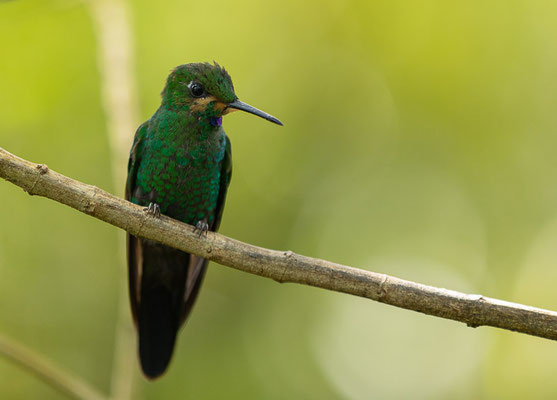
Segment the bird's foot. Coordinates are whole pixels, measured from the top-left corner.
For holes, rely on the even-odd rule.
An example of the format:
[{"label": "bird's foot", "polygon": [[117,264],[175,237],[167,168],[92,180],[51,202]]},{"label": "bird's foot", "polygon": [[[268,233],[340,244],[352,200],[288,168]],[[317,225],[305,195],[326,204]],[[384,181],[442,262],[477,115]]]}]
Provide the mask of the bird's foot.
[{"label": "bird's foot", "polygon": [[160,217],[161,213],[160,212],[160,206],[156,203],[151,202],[148,207],[146,207],[142,210],[148,213],[157,218]]},{"label": "bird's foot", "polygon": [[194,233],[197,232],[199,236],[205,235],[206,236],[209,229],[209,226],[206,220],[204,219],[199,221],[198,221],[194,229]]}]

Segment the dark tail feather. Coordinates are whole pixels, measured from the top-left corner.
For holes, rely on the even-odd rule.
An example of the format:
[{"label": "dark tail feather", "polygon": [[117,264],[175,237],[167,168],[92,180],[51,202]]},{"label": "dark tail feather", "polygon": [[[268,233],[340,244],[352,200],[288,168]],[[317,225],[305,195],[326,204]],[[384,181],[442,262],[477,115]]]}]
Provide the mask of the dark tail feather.
[{"label": "dark tail feather", "polygon": [[147,378],[153,379],[163,374],[167,367],[171,359],[174,347],[177,332],[179,328],[175,310],[176,309],[172,294],[163,287],[159,286],[142,292],[141,306],[138,311],[139,355],[142,369]]},{"label": "dark tail feather", "polygon": [[176,339],[177,332],[181,324],[181,312],[183,308],[189,258],[189,254],[162,245],[147,241],[136,240],[131,248],[130,255],[138,254],[133,260],[130,279],[137,289],[130,286],[130,293],[132,301],[132,309],[136,309],[136,322],[139,338],[139,355],[142,369],[147,378],[154,379],[164,373],[171,359]]},{"label": "dark tail feather", "polygon": [[164,373],[171,359],[176,339],[177,332],[189,313],[197,296],[206,268],[207,261],[200,258],[178,250],[149,241],[138,239],[129,234],[128,241],[129,285],[131,306],[139,337],[139,355],[142,369],[146,377],[150,379],[155,379]]}]

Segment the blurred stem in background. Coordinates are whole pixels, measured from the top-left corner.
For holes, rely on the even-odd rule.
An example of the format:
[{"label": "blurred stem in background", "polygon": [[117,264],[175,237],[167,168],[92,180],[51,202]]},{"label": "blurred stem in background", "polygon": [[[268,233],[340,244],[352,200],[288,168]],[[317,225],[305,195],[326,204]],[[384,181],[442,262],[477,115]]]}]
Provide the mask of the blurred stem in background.
[{"label": "blurred stem in background", "polygon": [[[112,180],[115,193],[121,196],[123,192],[129,147],[138,119],[138,106],[136,94],[133,48],[133,37],[131,33],[130,10],[126,0],[98,0],[89,2],[89,9],[97,42],[97,59],[100,78],[100,87],[111,157]],[[101,399],[105,397],[79,378],[64,370],[40,355],[8,338],[0,336],[0,353],[34,373],[48,384],[72,397],[82,399]],[[118,319],[116,324],[111,385],[109,399],[124,400],[132,398],[135,351],[135,337],[129,314],[127,289],[123,278],[121,284]],[[118,232],[118,251],[116,255],[120,261],[124,260],[124,239],[123,232]]]},{"label": "blurred stem in background", "polygon": [[[128,154],[132,136],[138,123],[138,104],[136,95],[133,42],[129,3],[125,0],[96,0],[88,3],[97,41],[97,59],[100,76],[100,87],[110,147],[114,192],[121,196],[123,192]],[[132,399],[135,350],[135,338],[129,314],[127,290],[124,279],[121,279],[119,314],[115,332],[114,353],[110,399]],[[125,248],[123,232],[118,232],[118,259],[124,261]]]},{"label": "blurred stem in background", "polygon": [[88,400],[100,400],[105,399],[103,395],[76,376],[62,369],[50,361],[24,346],[6,337],[0,335],[0,354],[4,355],[30,372],[34,374],[45,382],[61,392],[73,398]]}]

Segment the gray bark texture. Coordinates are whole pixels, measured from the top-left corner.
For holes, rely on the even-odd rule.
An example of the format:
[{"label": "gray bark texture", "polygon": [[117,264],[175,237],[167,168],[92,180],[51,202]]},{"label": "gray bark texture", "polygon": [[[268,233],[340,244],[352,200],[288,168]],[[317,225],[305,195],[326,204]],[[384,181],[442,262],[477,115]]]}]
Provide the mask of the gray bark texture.
[{"label": "gray bark texture", "polygon": [[20,158],[0,148],[0,177],[22,188],[31,195],[43,196],[61,203],[125,230],[138,237],[154,240],[169,246],[200,256],[220,264],[253,274],[273,279],[278,282],[298,283],[362,297],[398,307],[465,323],[470,327],[491,326],[554,340],[557,340],[557,312],[550,311],[477,295],[467,294],[405,280],[379,273],[363,270],[297,254],[290,251],[277,251],[251,245],[211,232],[201,236],[191,226],[164,216],[155,218],[141,207],[114,196],[96,187],[77,181],[51,170],[44,164],[35,164]]}]

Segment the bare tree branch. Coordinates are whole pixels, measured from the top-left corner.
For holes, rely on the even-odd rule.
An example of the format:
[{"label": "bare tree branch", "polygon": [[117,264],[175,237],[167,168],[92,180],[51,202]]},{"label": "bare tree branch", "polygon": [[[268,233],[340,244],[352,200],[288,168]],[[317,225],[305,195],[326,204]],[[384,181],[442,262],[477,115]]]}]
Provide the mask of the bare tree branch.
[{"label": "bare tree branch", "polygon": [[105,397],[80,378],[61,369],[53,363],[42,356],[9,338],[0,335],[0,354],[4,355],[14,362],[22,366],[29,371],[35,374],[41,379],[56,389],[72,398],[84,400],[104,400]]},{"label": "bare tree branch", "polygon": [[425,285],[374,272],[354,268],[322,260],[295,254],[289,251],[276,251],[254,246],[211,232],[201,237],[195,232],[193,227],[164,216],[155,218],[138,206],[107,193],[99,188],[79,182],[48,169],[44,164],[34,164],[15,156],[0,148],[0,177],[21,187],[30,194],[46,197],[64,204],[123,229],[139,237],[150,239],[178,249],[192,253],[233,268],[273,279],[279,282],[290,282],[308,285],[367,298],[395,306],[465,323],[470,327],[491,326],[554,340],[557,340],[557,312],[550,311],[490,298]]}]

